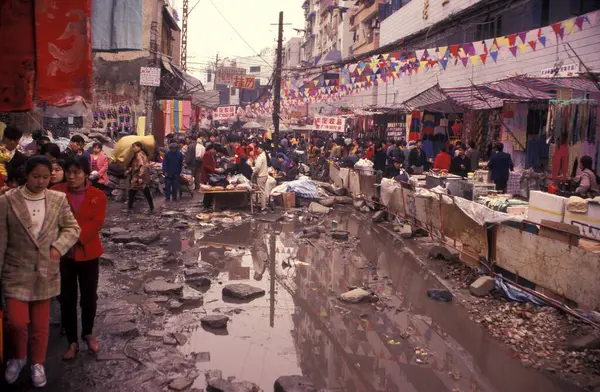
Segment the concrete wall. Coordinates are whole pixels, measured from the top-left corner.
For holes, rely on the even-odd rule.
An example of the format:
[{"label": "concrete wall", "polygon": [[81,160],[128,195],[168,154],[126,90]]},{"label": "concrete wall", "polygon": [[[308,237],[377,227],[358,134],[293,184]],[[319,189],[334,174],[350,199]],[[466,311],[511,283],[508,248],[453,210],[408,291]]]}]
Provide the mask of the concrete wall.
[{"label": "concrete wall", "polygon": [[[600,68],[600,25],[592,26],[585,21],[583,32],[575,26],[572,35],[565,35],[564,40],[558,40],[551,28],[543,30],[547,39],[547,43],[545,49],[539,42],[534,52],[529,46],[524,54],[519,50],[515,58],[507,48],[503,47],[496,64],[488,57],[486,65],[480,63],[475,67],[469,61],[466,67],[459,61],[457,65],[450,61],[445,71],[438,65],[426,72],[421,71],[411,76],[403,76],[391,83],[385,88],[379,88],[378,106],[395,106],[438,83],[443,87],[462,87],[471,85],[471,79],[475,84],[498,80],[514,74],[527,74],[539,76],[542,69],[549,68],[560,62],[567,64],[579,62],[565,44],[568,42],[589,68],[596,71]],[[444,8],[437,2],[430,2],[429,20],[422,20],[422,2],[412,1],[383,22],[381,26],[381,44],[386,45],[439,20],[453,10]],[[502,35],[533,29],[533,16],[537,9],[533,1],[529,6],[504,14],[502,18]],[[473,32],[468,29],[463,29],[457,28],[461,33],[446,38],[450,40],[456,37],[460,40],[448,42],[448,45],[474,41]],[[474,0],[452,0],[446,7],[451,6],[458,10],[479,2]],[[556,22],[562,14],[556,7],[550,17],[550,23]],[[444,39],[438,35],[428,40],[430,45],[437,40]],[[419,46],[419,49],[425,49],[436,46]]]}]

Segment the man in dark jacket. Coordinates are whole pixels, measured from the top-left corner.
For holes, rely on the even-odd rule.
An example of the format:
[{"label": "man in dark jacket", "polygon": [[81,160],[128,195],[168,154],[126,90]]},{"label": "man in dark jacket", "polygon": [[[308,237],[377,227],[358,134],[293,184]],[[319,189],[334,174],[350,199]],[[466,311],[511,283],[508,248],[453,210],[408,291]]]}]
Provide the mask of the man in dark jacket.
[{"label": "man in dark jacket", "polygon": [[11,173],[11,171],[16,171],[22,168],[24,169],[27,160],[27,156],[19,151],[17,149],[20,140],[24,133],[18,129],[14,127],[7,127],[4,131],[3,141],[7,150],[8,150],[11,156],[10,160],[6,164],[6,169],[7,173]]},{"label": "man in dark jacket", "polygon": [[179,187],[180,175],[182,170],[183,160],[183,154],[179,151],[179,147],[177,143],[174,142],[169,145],[169,150],[165,155],[162,164],[162,169],[165,180],[165,198],[167,202],[171,200],[176,201],[179,194]]},{"label": "man in dark jacket", "polygon": [[504,147],[502,143],[496,143],[494,147],[495,151],[492,155],[488,164],[492,181],[494,181],[497,191],[506,192],[508,179],[509,179],[509,174],[514,168],[514,166],[510,154],[502,152]]},{"label": "man in dark jacket", "polygon": [[425,153],[422,148],[422,141],[417,139],[416,146],[410,151],[409,158],[409,163],[410,167],[415,174],[421,174],[425,169],[427,162],[427,157]]},{"label": "man in dark jacket", "polygon": [[383,144],[381,142],[376,145],[375,149],[375,153],[373,157],[374,166],[374,170],[379,171],[385,171],[386,167],[387,157],[386,151],[384,148]]},{"label": "man in dark jacket", "polygon": [[467,177],[469,172],[471,171],[471,163],[469,158],[465,155],[466,149],[462,144],[458,146],[458,154],[460,154],[452,159],[449,172],[452,174],[462,177]]}]

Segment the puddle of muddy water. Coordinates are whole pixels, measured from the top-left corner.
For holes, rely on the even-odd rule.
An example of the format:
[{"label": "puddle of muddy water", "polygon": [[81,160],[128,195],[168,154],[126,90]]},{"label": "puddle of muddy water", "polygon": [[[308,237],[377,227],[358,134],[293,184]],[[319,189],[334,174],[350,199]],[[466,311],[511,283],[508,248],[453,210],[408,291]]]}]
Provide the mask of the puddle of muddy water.
[{"label": "puddle of muddy water", "polygon": [[[202,328],[194,328],[186,344],[179,349],[186,355],[197,353],[196,365],[199,370],[221,369],[224,376],[257,383],[266,391],[273,390],[274,380],[283,375],[304,374],[320,387],[349,392],[380,391],[390,392],[487,391],[493,392],[544,391],[576,391],[532,369],[526,369],[503,348],[491,340],[481,327],[470,320],[467,311],[458,305],[432,301],[426,297],[426,289],[439,287],[439,283],[401,249],[402,245],[393,243],[388,234],[352,215],[337,213],[322,220],[328,226],[334,218],[339,228],[358,238],[356,247],[345,247],[321,240],[312,240],[311,244],[299,242],[294,234],[295,224],[254,222],[246,223],[215,233],[205,228],[172,236],[169,250],[182,252],[187,263],[191,260],[219,265],[219,273],[204,294],[204,305],[172,317],[168,324],[174,326],[187,314],[228,314],[231,318],[227,331],[218,334]],[[345,305],[335,298],[351,286],[369,286],[388,306],[378,310],[374,304]],[[221,296],[222,285],[234,282],[247,283],[265,290],[265,296],[243,303],[225,302]],[[203,377],[199,376],[194,387],[205,388]],[[225,252],[240,251],[236,257],[227,257]]]}]

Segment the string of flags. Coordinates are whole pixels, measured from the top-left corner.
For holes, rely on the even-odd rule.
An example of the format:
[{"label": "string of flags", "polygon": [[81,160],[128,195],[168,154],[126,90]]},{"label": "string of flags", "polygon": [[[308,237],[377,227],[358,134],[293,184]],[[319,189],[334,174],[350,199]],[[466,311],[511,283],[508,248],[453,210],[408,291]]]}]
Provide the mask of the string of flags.
[{"label": "string of flags", "polygon": [[[538,51],[553,45],[557,45],[570,36],[593,26],[597,26],[600,21],[600,10],[586,14],[543,27],[489,39],[460,44],[409,51],[399,51],[377,55],[339,68],[332,66],[324,66],[322,71],[338,71],[340,76],[334,79],[301,79],[285,80],[281,93],[282,107],[297,107],[308,103],[327,102],[341,99],[346,96],[360,93],[374,86],[391,82],[402,77],[428,72],[434,69],[445,72],[449,66],[483,66],[491,63],[495,64],[506,59],[518,58],[524,54]],[[273,108],[268,105],[271,100],[255,104],[255,109],[266,112]]]}]

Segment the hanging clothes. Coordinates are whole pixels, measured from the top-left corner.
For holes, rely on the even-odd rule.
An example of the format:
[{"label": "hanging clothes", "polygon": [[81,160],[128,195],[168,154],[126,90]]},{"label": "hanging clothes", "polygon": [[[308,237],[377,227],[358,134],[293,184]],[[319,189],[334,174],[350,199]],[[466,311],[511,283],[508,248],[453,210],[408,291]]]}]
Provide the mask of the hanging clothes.
[{"label": "hanging clothes", "polygon": [[409,136],[409,141],[415,141],[419,139],[420,138],[421,124],[421,115],[419,111],[416,110],[412,112],[411,117]]},{"label": "hanging clothes", "polygon": [[552,179],[556,182],[559,178],[559,176],[565,180],[568,176],[568,172],[569,150],[567,144],[556,145],[556,147],[553,155],[552,166]]}]

